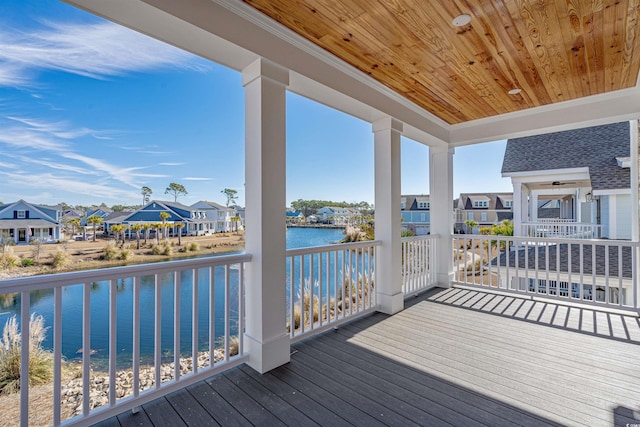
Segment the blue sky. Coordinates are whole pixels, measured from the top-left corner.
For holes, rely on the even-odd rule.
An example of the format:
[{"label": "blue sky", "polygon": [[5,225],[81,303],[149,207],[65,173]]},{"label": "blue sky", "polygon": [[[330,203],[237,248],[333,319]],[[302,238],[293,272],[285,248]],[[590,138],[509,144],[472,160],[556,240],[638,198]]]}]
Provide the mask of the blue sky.
[{"label": "blue sky", "polygon": [[[0,201],[9,202],[22,198],[35,203],[52,204],[62,202],[85,205],[104,203],[108,205],[141,203],[140,187],[148,185],[153,191],[152,199],[170,199],[163,191],[172,181],[184,185],[189,194],[178,200],[188,205],[200,200],[225,201],[221,189],[237,189],[240,204],[244,204],[244,97],[240,74],[59,2],[46,0],[0,0]],[[373,202],[373,136],[369,124],[293,94],[287,96],[287,202],[301,198]],[[510,182],[499,177],[505,143],[501,142],[457,149],[454,159],[454,192],[510,191]],[[428,193],[428,148],[409,140],[402,140],[402,193]]]}]

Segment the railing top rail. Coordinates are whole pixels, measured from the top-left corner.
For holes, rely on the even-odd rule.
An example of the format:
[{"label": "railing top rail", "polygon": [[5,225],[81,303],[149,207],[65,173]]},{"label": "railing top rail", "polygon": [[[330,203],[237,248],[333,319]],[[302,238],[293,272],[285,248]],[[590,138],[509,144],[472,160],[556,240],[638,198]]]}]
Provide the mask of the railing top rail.
[{"label": "railing top rail", "polygon": [[309,247],[290,249],[286,251],[287,257],[307,254],[327,252],[333,251],[355,249],[362,248],[366,248],[374,246],[379,246],[383,243],[378,240],[368,241],[351,243],[347,243],[327,245],[313,247]]},{"label": "railing top rail", "polygon": [[502,241],[511,241],[531,243],[577,244],[588,245],[594,244],[599,245],[610,245],[636,247],[640,247],[640,242],[637,242],[625,240],[603,239],[576,239],[562,238],[540,237],[514,236],[488,235],[468,234],[451,234],[452,238],[467,238]]},{"label": "railing top rail", "polygon": [[403,236],[402,241],[406,241],[423,240],[434,240],[439,238],[441,236],[438,234],[431,234],[429,235],[416,236],[404,237]]},{"label": "railing top rail", "polygon": [[574,227],[578,226],[591,227],[602,227],[602,225],[598,224],[583,222],[573,222],[551,221],[546,221],[542,222],[523,222],[522,225],[525,226],[569,226]]},{"label": "railing top rail", "polygon": [[227,255],[211,256],[154,263],[137,264],[137,265],[78,271],[65,273],[60,273],[0,280],[0,294],[30,290],[46,289],[67,285],[101,281],[176,271],[249,262],[252,258],[251,254],[242,253],[235,255]]}]

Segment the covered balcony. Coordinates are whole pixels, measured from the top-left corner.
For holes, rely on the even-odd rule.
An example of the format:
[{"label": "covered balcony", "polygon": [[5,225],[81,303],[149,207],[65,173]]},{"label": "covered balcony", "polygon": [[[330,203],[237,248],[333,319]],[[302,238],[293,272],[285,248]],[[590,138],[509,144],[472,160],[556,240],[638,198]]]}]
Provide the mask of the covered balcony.
[{"label": "covered balcony", "polygon": [[[382,1],[360,3],[208,0],[114,0],[68,0],[72,4],[241,72],[245,92],[246,252],[239,255],[0,281],[0,293],[19,294],[22,325],[29,325],[32,305],[43,294],[54,299],[52,338],[54,376],[50,392],[52,425],[112,425],[347,424],[621,425],[638,422],[640,410],[638,350],[640,293],[638,289],[638,117],[640,113],[638,3],[630,0],[604,4],[578,1],[578,8],[558,11],[559,5],[526,1],[518,5],[491,2],[390,4]],[[570,242],[565,269],[558,240],[539,238],[506,239],[467,235],[464,242],[453,236],[453,155],[458,146],[626,120],[631,130],[631,242]],[[375,190],[375,242],[288,251],[285,246],[286,156],[286,91],[294,92],[371,123],[374,148]],[[400,137],[412,139],[429,147],[430,236],[401,240]],[[82,360],[74,383],[64,378],[63,323],[74,324]],[[21,363],[19,425],[26,426],[45,407],[29,398],[28,363]],[[106,359],[100,373],[91,360],[98,336]],[[130,349],[131,359],[123,367],[116,354],[121,344]],[[514,190],[514,213],[523,209],[521,187]],[[22,362],[29,359],[29,337],[22,340]],[[104,292],[110,302],[98,304],[91,295]],[[118,337],[123,321],[131,337]],[[595,43],[604,48],[577,55]],[[602,24],[602,31],[591,31],[593,19]],[[600,253],[605,261],[603,271],[597,267]],[[172,313],[168,323],[161,314]]]}]

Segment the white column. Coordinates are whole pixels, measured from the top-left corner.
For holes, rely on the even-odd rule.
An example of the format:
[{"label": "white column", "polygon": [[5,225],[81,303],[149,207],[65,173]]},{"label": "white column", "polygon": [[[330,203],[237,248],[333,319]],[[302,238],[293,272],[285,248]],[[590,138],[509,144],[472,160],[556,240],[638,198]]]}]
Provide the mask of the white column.
[{"label": "white column", "polygon": [[529,212],[529,216],[527,219],[526,217],[522,219],[522,222],[537,222],[538,218],[538,192],[530,192],[530,204],[527,204],[528,214]]},{"label": "white column", "polygon": [[522,218],[523,214],[522,193],[522,184],[518,182],[514,182],[512,179],[513,193],[513,205],[512,203],[513,216],[514,236],[523,236]]},{"label": "white column", "polygon": [[246,287],[245,292],[246,312],[245,347],[249,354],[249,365],[259,372],[263,373],[288,362],[290,358],[290,342],[286,329],[286,229],[284,212],[286,204],[286,87],[288,83],[288,71],[264,60],[258,60],[243,70],[243,85],[245,89],[245,131],[246,239],[246,251],[252,255],[252,260],[246,266]]},{"label": "white column", "polygon": [[640,217],[639,212],[640,208],[639,191],[639,176],[640,172],[639,163],[638,146],[640,142],[638,128],[639,125],[638,120],[630,120],[630,145],[631,161],[630,172],[631,204],[632,208],[631,217],[631,241],[640,241]]},{"label": "white column", "polygon": [[377,248],[375,260],[377,299],[381,311],[388,314],[396,313],[404,308],[404,296],[402,292],[401,259],[401,180],[400,139],[403,126],[399,121],[391,118],[386,118],[373,123],[374,141],[375,187],[375,238],[383,243]]},{"label": "white column", "polygon": [[452,238],[453,228],[453,218],[451,213],[453,208],[453,159],[454,149],[445,146],[430,147],[429,152],[430,196],[431,234],[439,235],[438,244],[438,250],[435,275],[438,286],[446,288],[450,287],[454,278],[453,267],[453,242]]}]

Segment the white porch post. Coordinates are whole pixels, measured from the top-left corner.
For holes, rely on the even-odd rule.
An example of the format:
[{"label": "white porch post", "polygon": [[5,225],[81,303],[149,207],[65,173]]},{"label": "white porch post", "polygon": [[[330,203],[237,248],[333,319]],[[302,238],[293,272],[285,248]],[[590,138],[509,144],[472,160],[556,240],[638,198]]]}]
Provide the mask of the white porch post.
[{"label": "white porch post", "polygon": [[529,218],[524,218],[523,222],[527,222],[527,220],[531,222],[537,222],[538,220],[538,194],[536,191],[532,191],[530,195],[530,208],[528,205],[527,207],[529,214]]},{"label": "white porch post", "polygon": [[439,235],[438,244],[438,251],[435,275],[438,286],[447,288],[451,286],[454,278],[453,267],[453,242],[452,238],[453,228],[453,218],[452,214],[453,204],[453,160],[454,148],[443,147],[430,147],[429,151],[430,197],[430,224],[431,234]]},{"label": "white porch post", "polygon": [[383,243],[376,250],[376,260],[375,258],[377,299],[381,311],[388,314],[396,313],[404,308],[404,299],[402,291],[401,262],[401,187],[400,138],[403,127],[402,123],[392,118],[386,118],[373,123],[374,141],[375,185],[375,238]]},{"label": "white porch post", "polygon": [[640,218],[639,209],[640,211],[639,200],[639,176],[640,172],[639,163],[639,152],[638,147],[640,143],[639,130],[638,128],[639,124],[638,120],[630,120],[630,152],[631,156],[630,175],[631,203],[632,208],[631,217],[631,241],[640,241]]},{"label": "white porch post", "polygon": [[246,264],[246,285],[245,294],[246,312],[245,347],[249,355],[249,365],[259,372],[263,373],[288,362],[290,358],[290,342],[286,329],[286,228],[284,212],[286,204],[286,87],[288,83],[288,71],[264,60],[258,60],[243,70],[243,85],[245,89],[245,137],[246,231],[246,251],[252,255],[252,261]]}]

